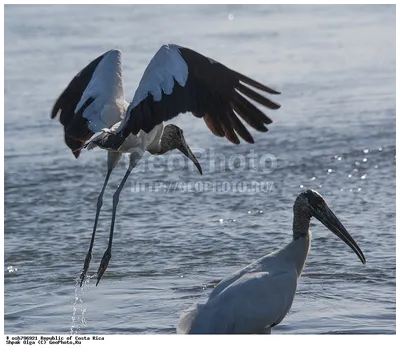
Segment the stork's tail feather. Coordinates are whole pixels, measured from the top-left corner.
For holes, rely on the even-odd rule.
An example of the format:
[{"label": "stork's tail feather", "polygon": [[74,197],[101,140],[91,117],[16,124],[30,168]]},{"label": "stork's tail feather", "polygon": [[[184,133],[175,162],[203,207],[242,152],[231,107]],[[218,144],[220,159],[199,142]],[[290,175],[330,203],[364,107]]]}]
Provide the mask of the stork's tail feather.
[{"label": "stork's tail feather", "polygon": [[124,138],[117,134],[114,134],[109,131],[110,130],[104,129],[99,133],[94,135],[91,139],[87,141],[83,147],[83,148],[87,148],[89,150],[94,149],[92,148],[98,147],[111,151],[111,150],[116,151],[118,150],[123,143],[124,142]]},{"label": "stork's tail feather", "polygon": [[99,137],[98,139],[94,141],[96,145],[104,149],[117,151],[121,146],[125,140],[122,136],[118,134],[114,134],[107,131],[104,131]]},{"label": "stork's tail feather", "polygon": [[181,314],[177,328],[177,333],[180,334],[189,334],[191,330],[194,321],[198,314],[200,313],[204,306],[204,304],[195,304],[190,307]]}]

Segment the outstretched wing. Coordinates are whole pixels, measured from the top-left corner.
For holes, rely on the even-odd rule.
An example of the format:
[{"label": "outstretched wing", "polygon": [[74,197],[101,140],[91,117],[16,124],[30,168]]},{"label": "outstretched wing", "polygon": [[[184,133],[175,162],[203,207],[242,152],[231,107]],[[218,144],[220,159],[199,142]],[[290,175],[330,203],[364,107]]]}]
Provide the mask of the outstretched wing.
[{"label": "outstretched wing", "polygon": [[263,132],[269,131],[266,126],[273,121],[251,103],[248,98],[270,109],[277,109],[281,106],[247,86],[266,93],[276,94],[280,93],[190,49],[171,44],[162,46],[153,58],[146,69],[123,122],[117,132],[125,138],[131,133],[136,134],[142,129],[147,133],[161,122],[169,120],[181,113],[190,112],[197,117],[202,117],[208,127],[215,135],[223,137],[236,144],[240,143],[238,135],[250,144],[254,142],[253,138],[241,121],[239,117],[257,130]]},{"label": "outstretched wing", "polygon": [[66,144],[72,151],[76,158],[80,155],[80,149],[84,144],[93,134],[98,132],[105,128],[109,128],[120,120],[123,116],[126,109],[123,98],[122,68],[121,63],[121,52],[118,50],[111,50],[96,58],[75,76],[60,96],[55,103],[51,113],[51,118],[54,119],[59,113],[60,117],[60,122],[64,127],[64,136]]}]

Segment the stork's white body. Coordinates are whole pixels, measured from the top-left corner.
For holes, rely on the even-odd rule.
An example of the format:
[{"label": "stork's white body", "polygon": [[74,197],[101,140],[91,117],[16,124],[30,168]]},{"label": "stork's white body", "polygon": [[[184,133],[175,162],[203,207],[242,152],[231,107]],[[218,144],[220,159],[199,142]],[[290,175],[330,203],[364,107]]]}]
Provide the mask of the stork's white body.
[{"label": "stork's white body", "polygon": [[[118,150],[108,150],[108,151],[121,154],[126,153],[132,154],[134,158],[134,156],[138,157],[140,150],[142,153],[137,160],[138,161],[146,150],[156,154],[159,151],[161,138],[164,128],[164,123],[161,123],[154,128],[148,133],[141,131],[136,135],[131,134],[125,139],[123,143]],[[122,122],[118,122],[110,128],[105,128],[99,133],[94,135],[86,144],[88,151],[98,146],[95,143],[96,139],[101,137],[106,133],[112,133],[116,131],[119,127]]]},{"label": "stork's white body", "polygon": [[297,289],[297,283],[305,263],[310,244],[310,235],[294,240],[282,249],[265,256],[229,276],[220,282],[212,292],[206,304],[198,304],[185,311],[182,315],[177,329],[178,333],[207,334],[241,334],[270,332],[271,327],[281,322],[290,309]]}]

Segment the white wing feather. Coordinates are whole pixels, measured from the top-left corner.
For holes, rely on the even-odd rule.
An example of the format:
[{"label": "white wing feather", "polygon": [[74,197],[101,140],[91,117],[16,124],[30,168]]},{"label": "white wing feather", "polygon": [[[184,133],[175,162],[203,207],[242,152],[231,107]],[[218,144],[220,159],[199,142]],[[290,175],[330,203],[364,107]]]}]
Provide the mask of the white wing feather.
[{"label": "white wing feather", "polygon": [[95,69],[91,80],[84,91],[82,96],[75,110],[75,114],[90,97],[95,100],[83,111],[83,115],[89,122],[87,127],[94,132],[98,132],[105,128],[110,128],[116,123],[122,119],[126,110],[128,104],[124,100],[124,95],[122,77],[122,73],[121,50],[110,50],[104,57]]},{"label": "white wing feather", "polygon": [[149,95],[150,93],[155,101],[160,101],[162,97],[162,93],[169,95],[173,92],[173,88],[176,80],[181,86],[185,86],[188,76],[188,67],[181,55],[179,51],[179,46],[171,44],[167,45],[163,45],[154,56],[147,67],[126,113],[126,117],[117,132],[121,131],[124,126],[125,122],[129,119],[130,111]]},{"label": "white wing feather", "polygon": [[247,266],[231,274],[225,278],[214,288],[209,297],[209,300],[213,298],[223,291],[226,288],[240,278],[245,274],[255,272],[260,272],[273,270],[274,271],[281,271],[280,263],[275,268],[275,257],[281,250],[271,253],[253,262]]}]

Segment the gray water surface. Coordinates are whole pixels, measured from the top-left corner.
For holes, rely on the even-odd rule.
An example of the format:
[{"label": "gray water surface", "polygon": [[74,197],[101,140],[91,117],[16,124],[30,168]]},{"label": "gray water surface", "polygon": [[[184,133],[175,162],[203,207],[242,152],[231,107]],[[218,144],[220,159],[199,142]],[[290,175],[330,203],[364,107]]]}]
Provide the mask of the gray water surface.
[{"label": "gray water surface", "polygon": [[[174,333],[180,313],[193,303],[204,302],[215,284],[229,273],[291,241],[292,205],[297,194],[308,187],[321,193],[366,254],[367,264],[363,266],[353,251],[314,219],[311,249],[292,309],[273,333],[395,333],[395,57],[395,6],[247,6],[226,5],[222,6],[5,6],[5,286],[5,334],[89,333],[95,334]],[[61,124],[49,118],[53,102],[77,72],[93,59],[112,47],[122,49],[126,100],[131,99],[146,65],[163,43],[175,43],[192,48],[282,92],[275,100],[282,104],[280,111],[266,111],[274,121],[267,134],[254,132],[256,143],[235,145],[212,135],[202,120],[184,114],[173,121],[184,130],[187,141],[200,156],[204,176],[188,165],[172,167],[171,158],[145,159],[142,166],[132,174],[122,194],[118,210],[111,263],[98,287],[93,279],[79,289],[76,284],[89,245],[97,199],[106,172],[106,155],[102,150],[84,151],[76,161],[64,143]],[[114,171],[105,195],[90,271],[95,274],[107,244],[111,214],[112,196],[126,169],[126,160]],[[184,191],[197,182],[236,183],[270,185],[263,191],[200,191]],[[135,192],[135,185],[160,183],[158,192],[151,188]],[[258,168],[240,159],[256,152]],[[277,163],[259,163],[264,154]],[[153,161],[163,170],[148,170]]]}]

